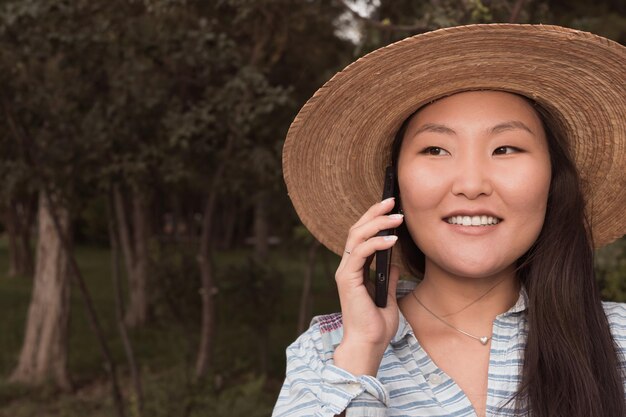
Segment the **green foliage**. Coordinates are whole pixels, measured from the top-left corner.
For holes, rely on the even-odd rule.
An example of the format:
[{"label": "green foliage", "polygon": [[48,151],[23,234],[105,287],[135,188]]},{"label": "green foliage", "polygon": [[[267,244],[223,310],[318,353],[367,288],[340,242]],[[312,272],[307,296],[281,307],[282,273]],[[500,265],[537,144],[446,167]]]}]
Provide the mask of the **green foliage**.
[{"label": "green foliage", "polygon": [[[23,169],[7,169],[9,183],[24,183],[38,189],[35,179],[40,177],[61,196],[69,198],[79,190],[88,191],[98,172],[95,168],[100,157],[96,145],[82,130],[81,122],[98,90],[98,84],[92,81],[98,67],[97,52],[91,48],[91,34],[87,29],[89,24],[87,16],[91,16],[95,10],[90,2],[80,1],[73,3],[71,7],[63,1],[54,0],[47,2],[28,1],[24,2],[5,1],[0,7],[0,42],[3,52],[0,58],[0,72],[5,76],[0,79],[3,94],[1,98],[7,120],[7,125],[0,124],[0,136],[13,142],[20,149],[16,161]],[[13,155],[9,154],[0,155],[0,166]],[[31,168],[34,163],[39,171],[35,173]],[[28,175],[21,173],[28,168]]]},{"label": "green foliage", "polygon": [[623,44],[626,44],[626,16],[615,13],[606,13],[608,14],[593,17],[589,16],[573,18],[569,25],[575,28],[591,32],[617,41]]},{"label": "green foliage", "polygon": [[493,17],[489,8],[484,5],[480,0],[472,0],[470,3],[471,14],[470,14],[472,22],[489,22],[493,20]]},{"label": "green foliage", "polygon": [[[243,1],[139,0],[129,2],[121,0],[38,1],[6,0],[0,3],[0,85],[3,108],[9,109],[17,130],[0,117],[0,172],[5,180],[0,187],[0,200],[11,200],[16,190],[39,189],[31,166],[33,156],[46,183],[80,206],[117,183],[125,189],[149,191],[159,188],[180,198],[201,200],[218,171],[221,193],[239,197],[264,188],[274,195],[285,193],[280,171],[282,142],[288,126],[303,100],[345,61],[351,45],[334,37],[334,19],[343,10],[327,0],[297,3],[286,0]],[[27,137],[35,146],[23,147]]]},{"label": "green foliage", "polygon": [[95,243],[102,245],[107,245],[109,237],[108,232],[107,202],[105,196],[98,196],[83,203],[83,208],[75,221],[78,233],[75,237],[76,241]]},{"label": "green foliage", "polygon": [[[268,158],[263,143],[257,143],[259,133],[263,133],[262,127],[276,107],[286,102],[285,89],[270,86],[264,76],[253,67],[232,68],[232,76],[218,86],[209,84],[201,98],[194,106],[189,108],[181,103],[177,104],[164,120],[164,127],[169,133],[168,154],[177,156],[168,160],[175,164],[168,172],[166,179],[174,183],[185,179],[201,189],[206,186],[206,174],[210,173],[211,167],[228,158],[225,162],[232,161],[223,185],[230,185],[231,192],[244,187],[251,188],[265,185],[268,181],[261,180],[268,175],[275,182],[280,172],[280,162],[274,149]],[[225,156],[226,144],[229,140],[234,142],[235,149]]]},{"label": "green foliage", "polygon": [[146,391],[148,400],[145,406],[145,415],[160,417],[187,415],[191,417],[211,416],[218,417],[260,417],[270,415],[275,398],[271,398],[266,391],[266,378],[251,374],[245,375],[236,383],[220,389],[216,389],[216,381],[210,379],[200,383],[191,383],[186,375],[179,371],[172,370],[157,378],[151,379]]},{"label": "green foliage", "polygon": [[[207,407],[208,411],[212,409],[213,415],[221,417],[234,416],[261,417],[270,415],[273,407],[273,397],[269,403],[268,396],[265,391],[265,378],[252,375],[250,375],[240,383],[232,387],[221,392],[218,396],[217,401],[213,402],[213,407]],[[207,414],[198,412],[198,416]]]},{"label": "green foliage", "polygon": [[565,1],[557,0],[541,0],[525,2],[515,16],[514,11],[519,0],[432,0],[428,1],[414,0],[381,0],[372,17],[376,20],[387,23],[386,27],[397,26],[413,27],[415,29],[396,30],[381,28],[373,25],[363,24],[364,37],[359,51],[363,53],[405,37],[429,30],[457,25],[481,23],[506,23],[515,17],[515,23],[552,24],[567,26],[596,33],[622,43],[626,43],[626,7],[623,3],[607,0],[601,0],[591,3],[584,0]]},{"label": "green foliage", "polygon": [[[181,369],[172,368],[157,374],[149,372],[144,373],[145,402],[143,415],[158,417],[180,416],[197,417],[209,416],[216,417],[262,417],[270,415],[275,399],[275,394],[267,392],[267,382],[264,377],[253,374],[244,375],[236,382],[218,390],[214,381],[210,379],[200,383],[192,383],[188,375]],[[19,409],[12,405],[0,409],[0,417],[10,417],[61,416],[66,417],[87,415],[97,417],[107,417],[116,415],[106,395],[105,387],[82,388],[77,396],[59,395],[51,386],[37,391],[22,387],[9,385],[5,386],[0,385],[0,397],[5,396],[10,400],[20,397],[24,398],[24,406]],[[134,417],[139,415],[136,403],[132,395],[127,395],[127,411],[129,416]]]},{"label": "green foliage", "polygon": [[311,242],[315,239],[311,233],[309,231],[304,225],[299,225],[293,228],[293,236],[294,240],[300,242],[307,243],[307,244]]},{"label": "green foliage", "polygon": [[615,301],[626,302],[626,238],[622,238],[612,244],[600,249],[596,251],[596,273],[602,290],[602,294],[605,299]]},{"label": "green foliage", "polygon": [[196,258],[196,248],[171,243],[151,244],[150,251],[150,256],[154,272],[153,276],[154,314],[160,319],[173,319],[191,331],[198,325],[201,311],[201,307],[199,290],[202,286],[200,280],[200,274]]},{"label": "green foliage", "polygon": [[259,261],[249,256],[245,261],[236,265],[232,265],[221,271],[221,277],[218,282],[222,300],[228,300],[224,305],[224,310],[229,320],[236,321],[253,332],[259,338],[266,338],[269,327],[276,316],[281,305],[281,297],[284,278],[278,267],[267,260]]}]

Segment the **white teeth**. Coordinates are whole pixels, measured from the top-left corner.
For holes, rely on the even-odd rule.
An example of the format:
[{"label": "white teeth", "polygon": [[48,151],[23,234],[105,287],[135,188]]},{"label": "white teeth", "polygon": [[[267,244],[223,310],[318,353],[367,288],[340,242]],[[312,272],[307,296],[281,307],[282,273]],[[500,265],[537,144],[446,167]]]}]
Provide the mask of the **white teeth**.
[{"label": "white teeth", "polygon": [[480,216],[453,216],[447,219],[448,224],[456,224],[466,226],[485,226],[495,224],[497,224],[501,221],[496,218],[490,216],[484,215]]}]

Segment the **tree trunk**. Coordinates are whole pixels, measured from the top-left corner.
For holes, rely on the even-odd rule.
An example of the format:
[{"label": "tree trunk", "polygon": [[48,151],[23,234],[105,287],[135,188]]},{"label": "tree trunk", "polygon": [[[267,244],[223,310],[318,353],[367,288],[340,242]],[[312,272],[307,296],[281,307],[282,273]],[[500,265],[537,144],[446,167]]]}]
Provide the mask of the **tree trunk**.
[{"label": "tree trunk", "polygon": [[126,355],[132,380],[137,408],[136,412],[139,417],[143,415],[144,408],[143,404],[143,391],[140,372],[137,363],[133,347],[129,336],[124,318],[125,314],[124,299],[120,276],[121,270],[119,243],[117,232],[118,229],[115,224],[114,205],[112,194],[109,198],[109,220],[108,224],[109,236],[111,247],[111,263],[112,279],[115,292],[116,316],[118,327]]},{"label": "tree trunk", "polygon": [[304,332],[308,326],[310,319],[311,321],[312,299],[312,282],[315,268],[317,251],[320,245],[319,241],[313,238],[310,247],[309,245],[307,268],[305,275],[301,297],[297,332],[300,334]]},{"label": "tree trunk", "polygon": [[[198,260],[200,267],[202,290],[201,288],[202,309],[200,341],[196,363],[195,376],[197,380],[205,376],[212,363],[213,346],[216,330],[216,312],[214,296],[216,289],[214,283],[214,272],[212,239],[219,186],[226,168],[226,163],[222,162],[216,167],[211,184],[208,190],[203,215]],[[228,161],[233,148],[234,136],[229,136],[222,157],[222,161]]]},{"label": "tree trunk", "polygon": [[205,376],[211,365],[215,330],[215,304],[213,296],[215,291],[214,282],[214,269],[212,255],[211,240],[215,210],[217,189],[217,184],[214,180],[213,188],[210,192],[206,202],[203,215],[202,228],[199,257],[198,258],[200,267],[202,288],[201,292],[202,306],[202,315],[200,344],[196,364],[196,378],[199,379]]},{"label": "tree trunk", "polygon": [[[258,262],[263,263],[267,262],[269,251],[269,235],[268,208],[268,193],[264,189],[258,192],[254,201],[254,256]],[[268,351],[269,326],[267,323],[261,328],[257,328],[257,350],[259,358],[260,373],[264,376],[267,372],[268,366]]]},{"label": "tree trunk", "polygon": [[30,229],[33,218],[33,204],[26,198],[10,201],[4,211],[4,221],[9,241],[9,269],[8,274],[10,277],[23,276],[32,276],[34,267],[33,254],[30,245]]},{"label": "tree trunk", "polygon": [[268,258],[267,257],[269,252],[269,230],[267,210],[268,202],[268,197],[267,192],[263,190],[257,193],[255,200],[254,213],[254,253],[257,260],[262,261]]},{"label": "tree trunk", "polygon": [[524,5],[524,0],[516,0],[515,4],[513,6],[510,17],[509,18],[509,23],[515,23],[518,19],[520,13]]},{"label": "tree trunk", "polygon": [[115,187],[114,193],[115,211],[122,250],[124,257],[129,287],[129,303],[126,313],[125,322],[130,327],[141,326],[147,322],[149,309],[148,281],[149,265],[149,257],[148,244],[150,227],[149,226],[148,206],[145,197],[141,192],[134,190],[131,199],[132,226],[128,221],[126,206],[123,196],[119,188]]},{"label": "tree trunk", "polygon": [[148,321],[149,305],[148,281],[149,259],[148,241],[149,239],[149,218],[145,195],[136,190],[132,194],[132,205],[134,258],[132,264],[132,271],[129,277],[129,305],[126,314],[126,323],[131,327],[139,326],[144,324]]},{"label": "tree trunk", "polygon": [[[55,229],[48,201],[41,192],[39,202],[39,235],[36,256],[36,265],[33,290],[27,321],[24,341],[17,366],[10,377],[10,381],[32,385],[41,384],[51,377],[61,389],[72,389],[67,369],[67,350],[70,297],[69,274],[69,258]],[[66,208],[57,203],[57,215],[65,235],[70,238],[70,227],[69,214]]]}]

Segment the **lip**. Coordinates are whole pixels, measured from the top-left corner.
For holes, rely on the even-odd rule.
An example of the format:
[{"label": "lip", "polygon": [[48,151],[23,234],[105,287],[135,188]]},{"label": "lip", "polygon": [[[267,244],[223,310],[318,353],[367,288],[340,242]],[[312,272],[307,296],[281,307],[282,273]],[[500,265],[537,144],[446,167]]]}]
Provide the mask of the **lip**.
[{"label": "lip", "polygon": [[494,212],[487,209],[477,209],[473,210],[458,210],[448,213],[441,219],[445,221],[449,218],[456,216],[471,216],[469,217],[480,215],[480,216],[484,215],[496,218],[501,222],[503,218]]}]

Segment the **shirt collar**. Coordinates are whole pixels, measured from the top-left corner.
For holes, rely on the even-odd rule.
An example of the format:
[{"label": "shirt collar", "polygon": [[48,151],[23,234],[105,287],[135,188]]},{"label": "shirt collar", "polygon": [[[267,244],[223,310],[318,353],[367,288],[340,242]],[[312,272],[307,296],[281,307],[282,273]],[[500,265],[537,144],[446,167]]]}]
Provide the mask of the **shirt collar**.
[{"label": "shirt collar", "polygon": [[[518,315],[527,309],[528,297],[525,287],[522,285],[518,299],[514,305],[510,309],[495,318],[500,318],[514,315]],[[413,330],[401,311],[399,311],[399,322],[398,329],[394,337],[392,338],[391,343],[394,344],[400,342],[409,334],[413,334]],[[417,282],[402,280],[397,283],[396,298],[401,298],[413,291],[417,285]]]}]

